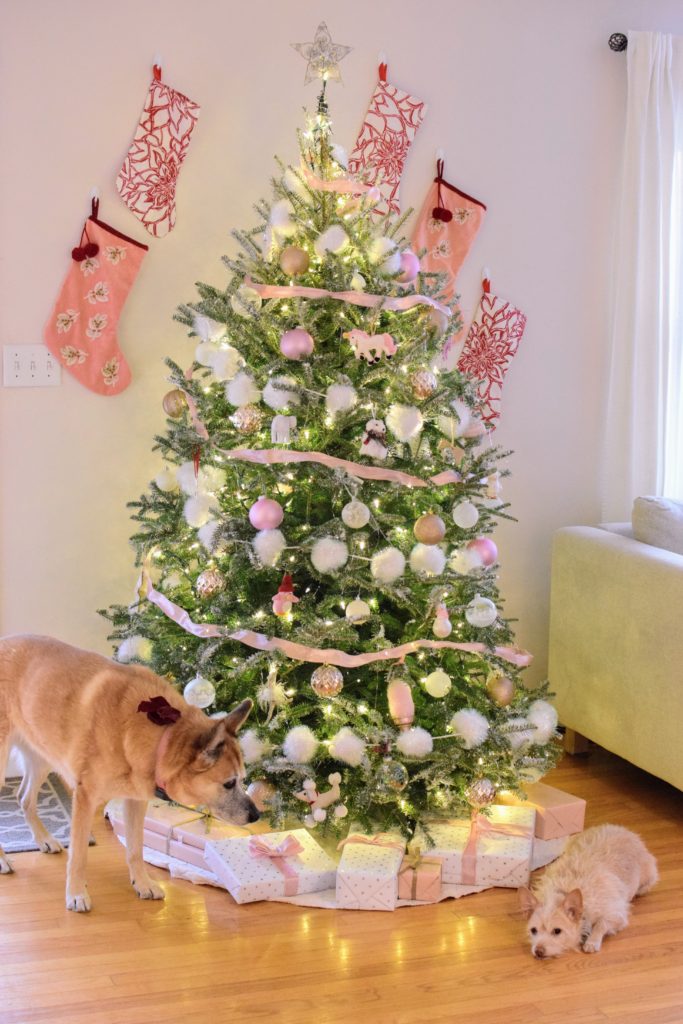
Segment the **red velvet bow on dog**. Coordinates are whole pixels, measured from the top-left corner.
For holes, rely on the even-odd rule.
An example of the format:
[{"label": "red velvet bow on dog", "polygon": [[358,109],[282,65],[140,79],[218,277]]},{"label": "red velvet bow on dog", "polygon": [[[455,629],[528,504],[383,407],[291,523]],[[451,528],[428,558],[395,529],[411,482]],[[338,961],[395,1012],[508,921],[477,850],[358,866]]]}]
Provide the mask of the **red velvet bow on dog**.
[{"label": "red velvet bow on dog", "polygon": [[171,706],[167,700],[161,695],[157,695],[149,700],[141,702],[138,706],[137,711],[146,713],[149,720],[156,725],[162,726],[175,723],[181,716],[181,711]]}]

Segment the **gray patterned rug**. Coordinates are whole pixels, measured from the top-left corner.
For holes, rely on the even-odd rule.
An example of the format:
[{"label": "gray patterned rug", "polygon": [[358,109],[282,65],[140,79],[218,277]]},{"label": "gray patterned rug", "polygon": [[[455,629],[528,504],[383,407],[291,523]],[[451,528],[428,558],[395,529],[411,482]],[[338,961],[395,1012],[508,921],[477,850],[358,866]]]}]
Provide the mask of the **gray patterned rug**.
[{"label": "gray patterned rug", "polygon": [[[0,844],[7,854],[38,850],[17,800],[17,794],[21,782],[21,778],[9,778],[0,792]],[[66,847],[69,843],[71,812],[71,799],[67,790],[57,775],[51,774],[42,786],[38,796],[38,813],[47,830]]]}]

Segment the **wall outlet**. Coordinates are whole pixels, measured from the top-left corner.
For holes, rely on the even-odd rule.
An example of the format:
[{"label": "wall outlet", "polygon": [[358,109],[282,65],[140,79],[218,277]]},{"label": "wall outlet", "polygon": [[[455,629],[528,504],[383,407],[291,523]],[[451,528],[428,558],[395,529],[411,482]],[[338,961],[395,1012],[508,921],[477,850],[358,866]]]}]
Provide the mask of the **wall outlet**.
[{"label": "wall outlet", "polygon": [[56,386],[61,385],[61,366],[45,345],[37,344],[27,345],[3,345],[3,386],[8,387],[33,387]]}]

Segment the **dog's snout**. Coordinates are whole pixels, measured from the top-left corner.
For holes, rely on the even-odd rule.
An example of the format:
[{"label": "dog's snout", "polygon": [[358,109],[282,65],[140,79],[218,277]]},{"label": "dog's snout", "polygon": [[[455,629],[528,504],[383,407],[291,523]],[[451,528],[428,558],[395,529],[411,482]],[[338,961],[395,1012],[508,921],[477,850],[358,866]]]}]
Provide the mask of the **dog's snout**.
[{"label": "dog's snout", "polygon": [[252,804],[248,812],[248,822],[251,823],[258,821],[260,818],[260,813],[254,804]]},{"label": "dog's snout", "polygon": [[545,958],[546,954],[545,948],[542,946],[538,946],[534,949],[533,953],[536,958],[541,959]]}]

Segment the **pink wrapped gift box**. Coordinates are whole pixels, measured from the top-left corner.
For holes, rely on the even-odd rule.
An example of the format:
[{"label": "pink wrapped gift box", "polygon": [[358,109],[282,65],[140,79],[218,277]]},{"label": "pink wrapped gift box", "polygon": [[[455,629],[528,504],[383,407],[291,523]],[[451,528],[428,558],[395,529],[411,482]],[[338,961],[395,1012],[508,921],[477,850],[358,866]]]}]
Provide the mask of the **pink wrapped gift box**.
[{"label": "pink wrapped gift box", "polygon": [[419,860],[411,856],[406,856],[399,870],[398,877],[398,899],[416,901],[435,901],[440,898],[442,869],[441,861],[437,857],[420,856]]},{"label": "pink wrapped gift box", "polygon": [[287,831],[207,842],[205,850],[206,865],[218,878],[239,904],[285,896],[291,896],[333,888],[335,883],[336,864],[305,829]]},{"label": "pink wrapped gift box", "polygon": [[535,809],[516,806],[491,806],[489,816],[477,815],[472,818],[429,822],[428,830],[435,846],[430,846],[427,834],[418,828],[416,839],[430,856],[438,857],[442,864],[442,881],[446,884],[516,887],[527,884],[529,880],[533,844]]},{"label": "pink wrapped gift box", "polygon": [[553,839],[571,835],[582,831],[584,827],[586,801],[543,783],[534,783],[523,786],[528,798],[523,800],[513,794],[498,794],[496,802],[504,805],[530,807],[536,809],[535,836],[540,839]]},{"label": "pink wrapped gift box", "polygon": [[398,873],[405,851],[405,841],[400,835],[384,833],[374,836],[366,836],[353,832],[343,841],[342,854],[337,870],[336,891],[336,906],[342,909],[395,911],[398,896]]},{"label": "pink wrapped gift box", "polygon": [[[169,836],[173,828],[182,824],[201,821],[203,816],[200,810],[182,807],[160,800],[153,800],[149,802],[144,821],[144,829],[165,836]],[[107,813],[112,824],[118,834],[123,834],[123,801],[111,801],[107,808]]]}]

